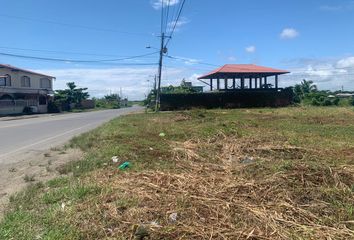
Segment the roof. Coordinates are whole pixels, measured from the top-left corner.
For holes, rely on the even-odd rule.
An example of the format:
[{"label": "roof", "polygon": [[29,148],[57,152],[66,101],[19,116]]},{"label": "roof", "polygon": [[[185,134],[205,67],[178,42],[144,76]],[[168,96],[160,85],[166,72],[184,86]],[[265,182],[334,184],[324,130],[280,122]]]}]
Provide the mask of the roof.
[{"label": "roof", "polygon": [[39,73],[29,70],[23,69],[7,64],[0,64],[0,68],[6,68],[17,71],[20,71],[33,74],[46,77],[51,78],[55,78],[55,77],[48,75],[44,75],[46,74]]},{"label": "roof", "polygon": [[237,77],[235,78],[244,77],[248,77],[271,76],[285,74],[289,73],[288,71],[271,68],[267,67],[259,66],[252,64],[227,64],[217,69],[216,69],[209,73],[198,78],[199,79],[224,78],[222,77]]}]

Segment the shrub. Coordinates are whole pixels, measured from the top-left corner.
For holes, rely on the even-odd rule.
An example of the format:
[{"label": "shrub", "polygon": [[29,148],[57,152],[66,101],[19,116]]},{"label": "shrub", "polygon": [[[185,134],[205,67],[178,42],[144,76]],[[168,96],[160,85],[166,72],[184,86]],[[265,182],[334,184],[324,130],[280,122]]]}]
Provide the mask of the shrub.
[{"label": "shrub", "polygon": [[26,114],[32,114],[33,112],[31,107],[27,106],[25,108],[24,106],[23,113]]},{"label": "shrub", "polygon": [[60,112],[60,108],[58,103],[57,102],[49,101],[48,104],[48,113],[58,113]]},{"label": "shrub", "polygon": [[333,101],[333,105],[334,105],[338,106],[340,101],[340,99],[339,98],[335,98]]},{"label": "shrub", "polygon": [[352,97],[349,102],[350,102],[350,105],[353,106],[354,106],[354,97]]},{"label": "shrub", "polygon": [[329,99],[325,99],[322,104],[324,106],[331,106],[332,105],[332,101]]},{"label": "shrub", "polygon": [[315,98],[313,98],[311,102],[311,105],[315,106],[319,106],[322,104]]}]

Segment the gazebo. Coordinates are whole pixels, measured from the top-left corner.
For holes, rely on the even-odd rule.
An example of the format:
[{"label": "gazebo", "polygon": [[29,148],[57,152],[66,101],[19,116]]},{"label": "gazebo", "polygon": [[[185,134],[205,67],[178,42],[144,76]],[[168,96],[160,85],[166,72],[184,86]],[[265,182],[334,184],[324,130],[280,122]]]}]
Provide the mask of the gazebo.
[{"label": "gazebo", "polygon": [[[215,86],[214,82],[216,81],[216,90],[223,91],[237,91],[270,90],[274,90],[278,91],[278,76],[280,75],[289,73],[288,71],[259,66],[251,64],[227,64],[197,79],[210,86],[210,91],[213,91]],[[202,79],[211,81],[209,83],[204,81]],[[223,80],[224,86],[221,86]]]}]

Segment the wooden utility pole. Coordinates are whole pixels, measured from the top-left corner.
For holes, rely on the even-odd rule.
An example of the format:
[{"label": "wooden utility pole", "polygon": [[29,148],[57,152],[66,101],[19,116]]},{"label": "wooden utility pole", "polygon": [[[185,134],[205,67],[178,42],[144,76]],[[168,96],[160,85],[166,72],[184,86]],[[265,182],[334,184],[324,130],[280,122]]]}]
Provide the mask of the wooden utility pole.
[{"label": "wooden utility pole", "polygon": [[158,87],[156,97],[156,102],[155,109],[156,113],[159,109],[160,107],[160,103],[161,85],[162,71],[163,57],[164,53],[168,52],[164,45],[165,38],[165,34],[163,33],[162,32],[161,39],[160,56],[159,62],[158,75]]}]

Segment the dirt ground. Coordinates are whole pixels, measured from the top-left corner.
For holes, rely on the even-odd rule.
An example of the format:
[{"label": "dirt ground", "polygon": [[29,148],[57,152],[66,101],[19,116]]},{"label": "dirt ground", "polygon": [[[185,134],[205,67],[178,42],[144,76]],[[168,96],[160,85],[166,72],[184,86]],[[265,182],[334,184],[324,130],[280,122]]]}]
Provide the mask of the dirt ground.
[{"label": "dirt ground", "polygon": [[63,147],[56,148],[45,151],[31,151],[26,153],[21,159],[14,164],[13,163],[7,164],[0,164],[0,220],[6,210],[6,206],[11,195],[21,190],[28,185],[31,184],[52,179],[60,175],[58,168],[68,162],[78,160],[83,156],[82,152],[78,149],[66,149]]}]

